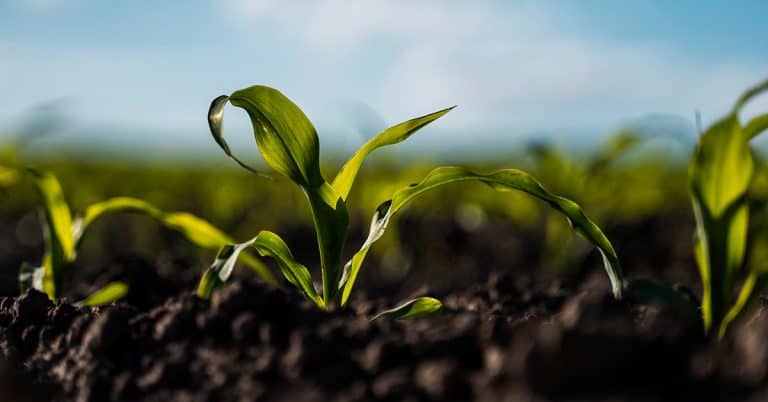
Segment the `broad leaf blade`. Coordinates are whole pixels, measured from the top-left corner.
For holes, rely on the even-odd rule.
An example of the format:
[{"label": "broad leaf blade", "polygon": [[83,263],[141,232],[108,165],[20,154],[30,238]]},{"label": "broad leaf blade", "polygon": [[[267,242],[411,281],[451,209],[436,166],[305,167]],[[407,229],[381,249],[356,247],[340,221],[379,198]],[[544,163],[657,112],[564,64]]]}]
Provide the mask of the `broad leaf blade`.
[{"label": "broad leaf blade", "polygon": [[[150,203],[139,199],[128,197],[117,197],[93,204],[86,209],[82,224],[82,231],[86,230],[93,221],[107,213],[122,212],[128,212],[141,213],[151,217],[165,226],[182,234],[190,241],[198,246],[209,249],[218,249],[228,244],[236,243],[232,238],[208,222],[194,215],[184,212],[165,212]],[[265,281],[273,284],[278,283],[267,267],[257,259],[248,254],[244,254],[242,260],[260,276]],[[81,235],[78,239],[78,245],[82,238]]]},{"label": "broad leaf blade", "polygon": [[382,318],[397,319],[409,319],[422,318],[434,315],[442,309],[442,303],[437,299],[429,297],[421,297],[412,300],[392,309],[381,312],[372,318],[372,321]]},{"label": "broad leaf blade", "polygon": [[262,256],[274,258],[285,278],[300,290],[319,307],[324,308],[325,304],[316,291],[310,274],[307,268],[296,261],[288,247],[279,236],[272,232],[262,231],[254,238],[244,243],[225,245],[219,252],[214,262],[203,276],[198,287],[198,296],[204,299],[210,298],[214,291],[231,277],[237,259],[241,252],[249,247],[254,247]]},{"label": "broad leaf blade", "polygon": [[747,136],[735,115],[730,115],[711,126],[701,137],[689,168],[691,195],[697,226],[696,256],[702,280],[702,314],[707,330],[718,327],[725,315],[732,298],[732,289],[735,274],[742,268],[744,260],[748,221],[748,208],[746,196],[753,175],[754,163]]},{"label": "broad leaf blade", "polygon": [[278,90],[264,86],[254,86],[234,92],[229,98],[230,104],[245,109],[251,120],[257,144],[264,159],[271,168],[284,175],[303,187],[316,187],[324,183],[319,167],[319,142],[315,128],[300,108]]},{"label": "broad leaf blade", "polygon": [[63,275],[75,257],[75,243],[72,232],[72,216],[59,182],[53,174],[30,169],[29,171],[33,178],[42,202],[45,222],[45,237],[48,251],[43,260],[43,290],[50,298],[55,299],[60,291],[57,287],[61,284]]},{"label": "broad leaf blade", "polygon": [[405,140],[420,129],[451,111],[455,106],[423,116],[409,120],[391,127],[378,134],[361,147],[342,167],[333,181],[332,185],[345,201],[346,200],[354,182],[357,174],[367,156],[378,148],[388,145],[396,144]]},{"label": "broad leaf blade", "polygon": [[124,282],[116,281],[109,283],[100,289],[96,291],[81,301],[76,305],[92,307],[108,304],[121,299],[127,295],[130,287]]},{"label": "broad leaf blade", "polygon": [[614,296],[620,299],[622,295],[622,273],[617,255],[611,243],[596,224],[585,215],[579,205],[568,199],[550,193],[538,182],[526,172],[515,169],[506,169],[487,174],[479,174],[460,167],[440,167],[431,171],[422,182],[405,188],[397,192],[391,200],[384,203],[378,208],[372,224],[371,234],[363,246],[346,266],[344,278],[349,278],[343,283],[342,306],[346,303],[365,256],[372,243],[381,236],[389,219],[417,195],[446,184],[470,180],[483,182],[500,191],[516,190],[524,192],[546,202],[553,208],[565,215],[574,230],[595,245],[602,255],[604,266],[610,280]]}]

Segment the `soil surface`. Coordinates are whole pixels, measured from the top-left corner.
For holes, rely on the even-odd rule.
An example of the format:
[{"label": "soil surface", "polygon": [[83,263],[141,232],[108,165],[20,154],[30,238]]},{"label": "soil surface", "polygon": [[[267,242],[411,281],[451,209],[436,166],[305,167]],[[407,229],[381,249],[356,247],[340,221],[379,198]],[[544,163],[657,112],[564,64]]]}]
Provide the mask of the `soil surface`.
[{"label": "soil surface", "polygon": [[[137,256],[108,262],[103,274],[83,275],[87,283],[127,278],[135,292],[121,303],[97,308],[78,308],[65,299],[54,304],[38,291],[0,297],[0,401],[412,401],[768,401],[768,308],[761,306],[748,320],[735,324],[725,340],[717,343],[703,334],[698,316],[685,310],[640,305],[629,297],[614,301],[596,253],[592,253],[567,274],[555,275],[537,267],[533,251],[541,239],[519,235],[499,223],[471,233],[446,222],[421,223],[404,221],[402,243],[426,245],[409,251],[414,268],[401,288],[382,286],[374,265],[369,267],[347,310],[320,312],[296,293],[264,286],[244,271],[206,302],[194,297],[195,272],[177,276]],[[630,228],[613,227],[609,234],[623,259],[628,277],[649,276],[683,284],[697,294],[694,266],[689,256],[691,224],[686,216],[675,222],[664,220],[642,222]],[[373,314],[411,296],[432,295],[444,301],[444,311],[434,318],[409,321],[368,320]],[[304,244],[289,234],[288,244]]]}]

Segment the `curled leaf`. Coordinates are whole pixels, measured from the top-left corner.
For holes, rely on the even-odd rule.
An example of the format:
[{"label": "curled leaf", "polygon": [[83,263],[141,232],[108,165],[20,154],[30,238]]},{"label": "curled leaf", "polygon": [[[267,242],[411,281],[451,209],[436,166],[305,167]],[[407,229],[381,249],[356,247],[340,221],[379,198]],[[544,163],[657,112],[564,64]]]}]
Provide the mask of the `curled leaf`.
[{"label": "curled leaf", "polygon": [[[230,103],[245,110],[248,114],[251,120],[256,141],[263,158],[271,168],[289,178],[302,187],[317,187],[324,182],[319,167],[319,142],[315,128],[300,108],[278,90],[269,87],[257,85],[234,92],[229,98]],[[221,126],[221,119],[219,119],[219,130]]]},{"label": "curled leaf", "polygon": [[239,165],[245,169],[257,175],[269,178],[269,176],[261,172],[260,172],[243,162],[232,153],[230,148],[223,136],[223,110],[229,100],[229,96],[225,95],[221,95],[213,100],[209,108],[208,117],[208,123],[210,131],[215,141],[225,153],[229,157]]}]

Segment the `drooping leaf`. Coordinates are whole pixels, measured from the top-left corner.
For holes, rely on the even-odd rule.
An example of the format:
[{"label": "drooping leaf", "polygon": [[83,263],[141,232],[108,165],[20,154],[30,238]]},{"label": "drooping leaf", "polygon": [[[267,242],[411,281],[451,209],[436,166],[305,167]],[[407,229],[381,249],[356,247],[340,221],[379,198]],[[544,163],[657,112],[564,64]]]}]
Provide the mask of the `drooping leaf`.
[{"label": "drooping leaf", "polygon": [[[251,120],[257,144],[264,159],[270,167],[303,187],[312,188],[320,186],[324,182],[319,167],[319,142],[315,128],[300,108],[278,90],[264,86],[253,86],[235,92],[229,96],[229,102],[233,105],[245,109]],[[222,127],[220,115],[218,127]]]},{"label": "drooping leaf", "polygon": [[442,303],[437,299],[429,297],[419,297],[392,309],[384,311],[378,314],[371,319],[372,321],[383,318],[396,319],[409,319],[422,318],[434,315],[442,309]]},{"label": "drooping leaf", "polygon": [[406,121],[386,129],[371,139],[358,150],[342,167],[333,181],[332,185],[343,199],[346,200],[354,182],[357,174],[367,156],[375,150],[384,146],[396,144],[405,140],[420,129],[451,111],[455,106],[426,115]]},{"label": "drooping leaf", "polygon": [[124,282],[116,281],[109,283],[103,287],[76,304],[82,306],[93,307],[108,304],[121,299],[127,295],[130,287]]},{"label": "drooping leaf", "polygon": [[280,237],[273,232],[263,231],[247,242],[227,245],[221,248],[214,262],[203,276],[199,284],[197,293],[200,298],[206,299],[210,298],[213,292],[230,278],[234,268],[236,260],[243,250],[249,247],[255,248],[260,255],[273,258],[277,263],[284,277],[301,291],[319,307],[324,308],[325,303],[315,290],[311,275],[306,267],[296,261],[288,247]]},{"label": "drooping leaf", "polygon": [[461,167],[440,167],[431,171],[422,182],[405,188],[395,193],[392,199],[384,203],[377,209],[369,236],[363,246],[346,266],[343,278],[348,278],[341,285],[343,289],[341,300],[342,305],[346,304],[364,258],[373,242],[379,238],[385,229],[387,223],[392,216],[416,196],[431,189],[450,183],[472,180],[482,182],[499,191],[519,190],[544,201],[553,208],[567,217],[573,229],[597,247],[603,258],[604,266],[610,280],[614,296],[620,299],[622,295],[622,273],[616,252],[610,242],[598,227],[583,212],[579,205],[572,201],[550,193],[538,182],[526,172],[515,169],[506,169],[487,174],[478,174]]},{"label": "drooping leaf", "polygon": [[208,114],[208,122],[210,131],[214,139],[224,152],[229,157],[242,167],[251,172],[257,175],[265,177],[270,177],[262,172],[260,172],[243,162],[233,154],[228,144],[223,136],[223,111],[230,98],[226,95],[221,95],[213,100],[210,106]]},{"label": "drooping leaf", "polygon": [[74,259],[76,251],[72,230],[72,218],[70,210],[65,198],[60,184],[54,175],[45,172],[29,169],[41,199],[44,218],[45,230],[44,230],[47,252],[43,259],[43,265],[42,290],[52,299],[56,299],[60,290],[56,288],[62,281],[62,277]]},{"label": "drooping leaf", "polygon": [[763,114],[752,119],[745,125],[743,130],[746,138],[751,139],[755,137],[764,131],[768,130],[768,114]]},{"label": "drooping leaf", "polygon": [[735,103],[730,114],[734,115],[738,114],[741,108],[752,99],[760,94],[765,91],[768,91],[768,79],[765,79],[754,86],[745,91]]},{"label": "drooping leaf", "polygon": [[[139,199],[128,197],[116,197],[92,205],[88,207],[82,220],[82,227],[77,237],[78,247],[82,239],[82,232],[87,229],[92,222],[107,213],[120,212],[131,212],[144,214],[156,220],[163,225],[182,234],[190,241],[198,246],[209,249],[218,249],[226,245],[236,243],[233,239],[208,222],[194,215],[184,212],[165,212],[150,203]],[[242,261],[257,273],[261,278],[267,282],[275,284],[276,280],[268,268],[256,258],[246,252],[242,257]]]}]

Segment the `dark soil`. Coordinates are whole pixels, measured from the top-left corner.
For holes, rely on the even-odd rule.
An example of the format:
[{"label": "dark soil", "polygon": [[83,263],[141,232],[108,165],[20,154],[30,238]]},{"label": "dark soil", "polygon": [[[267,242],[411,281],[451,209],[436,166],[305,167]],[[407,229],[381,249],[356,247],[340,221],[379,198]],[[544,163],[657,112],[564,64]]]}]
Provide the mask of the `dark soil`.
[{"label": "dark soil", "polygon": [[[597,256],[591,255],[566,275],[555,275],[537,268],[532,250],[540,239],[520,236],[497,224],[472,234],[445,223],[403,225],[404,244],[425,244],[411,250],[413,265],[424,267],[406,275],[408,285],[398,290],[381,285],[373,272],[365,276],[347,311],[321,312],[293,292],[265,287],[244,272],[207,302],[193,296],[195,272],[173,277],[137,256],[110,262],[106,276],[128,278],[137,292],[120,304],[97,308],[76,308],[65,300],[54,305],[38,291],[0,298],[0,401],[433,401],[705,401],[762,401],[768,399],[768,310],[763,307],[747,322],[737,323],[724,341],[716,342],[703,335],[698,317],[680,309],[641,306],[628,297],[621,301],[613,300]],[[610,235],[624,259],[630,277],[648,275],[685,284],[696,291],[695,268],[685,250],[690,250],[690,223],[684,218],[679,225],[664,220],[643,222],[631,229],[616,227]],[[444,300],[444,313],[434,318],[412,321],[368,321],[372,314],[410,296],[430,294]],[[493,248],[494,238],[504,246]]]}]

